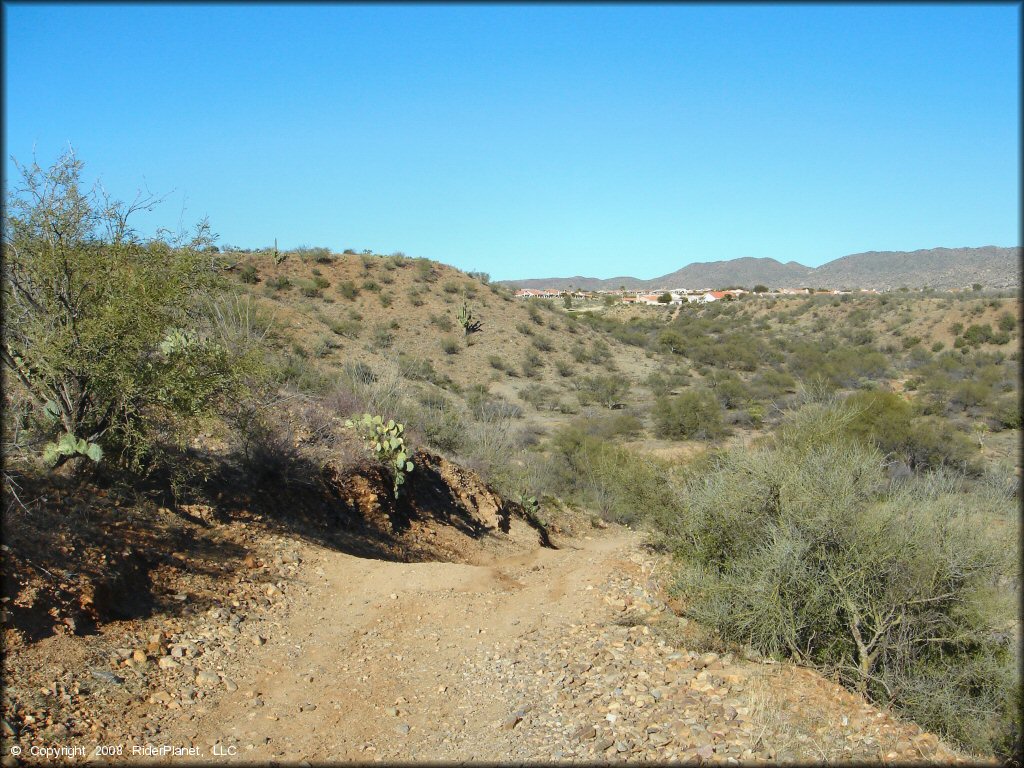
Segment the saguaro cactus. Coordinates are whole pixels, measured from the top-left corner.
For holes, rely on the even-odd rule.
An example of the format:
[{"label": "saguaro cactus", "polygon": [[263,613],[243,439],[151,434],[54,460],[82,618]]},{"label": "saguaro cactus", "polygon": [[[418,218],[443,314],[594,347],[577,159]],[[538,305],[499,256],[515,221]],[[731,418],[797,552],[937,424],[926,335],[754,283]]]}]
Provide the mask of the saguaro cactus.
[{"label": "saguaro cactus", "polygon": [[473,314],[465,301],[457,314],[458,322],[462,325],[465,335],[480,331],[481,327],[480,321],[473,319]]}]

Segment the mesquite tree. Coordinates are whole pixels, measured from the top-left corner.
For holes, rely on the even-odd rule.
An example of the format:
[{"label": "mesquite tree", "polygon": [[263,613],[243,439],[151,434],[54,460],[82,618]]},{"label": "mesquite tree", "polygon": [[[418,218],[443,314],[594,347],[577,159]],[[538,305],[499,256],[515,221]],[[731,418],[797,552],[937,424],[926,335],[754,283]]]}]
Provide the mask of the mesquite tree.
[{"label": "mesquite tree", "polygon": [[160,200],[139,196],[131,205],[112,200],[97,187],[84,188],[81,163],[70,150],[48,169],[18,165],[22,183],[8,192],[4,206],[3,257],[3,342],[0,351],[10,384],[19,389],[35,426],[35,450],[42,441],[53,440],[43,450],[49,463],[58,465],[83,455],[98,461],[102,446],[119,449],[122,456],[143,454],[153,419],[188,417],[214,406],[235,380],[234,355],[207,337],[200,326],[200,302],[213,291],[219,268],[207,247],[213,242],[205,220],[189,237],[171,238],[165,230],[145,240],[130,227],[131,215],[154,207]]}]

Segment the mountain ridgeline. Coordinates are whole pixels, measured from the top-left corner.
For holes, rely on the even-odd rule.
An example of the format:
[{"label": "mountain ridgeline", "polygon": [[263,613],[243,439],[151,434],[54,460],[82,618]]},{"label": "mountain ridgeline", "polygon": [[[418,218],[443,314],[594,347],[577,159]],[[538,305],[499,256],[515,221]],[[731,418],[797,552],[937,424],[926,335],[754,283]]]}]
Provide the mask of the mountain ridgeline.
[{"label": "mountain ridgeline", "polygon": [[695,289],[763,285],[773,288],[823,287],[837,289],[865,289],[889,290],[902,287],[947,289],[962,288],[979,282],[986,288],[1013,288],[1021,283],[1021,247],[984,246],[977,248],[939,248],[909,252],[874,251],[844,256],[816,268],[807,267],[794,261],[782,263],[772,258],[739,258],[730,260],[690,264],[674,272],[647,280],[630,277],[597,278],[583,277],[528,279],[504,281],[504,284],[520,288],[539,288],[596,290],[676,288]]}]

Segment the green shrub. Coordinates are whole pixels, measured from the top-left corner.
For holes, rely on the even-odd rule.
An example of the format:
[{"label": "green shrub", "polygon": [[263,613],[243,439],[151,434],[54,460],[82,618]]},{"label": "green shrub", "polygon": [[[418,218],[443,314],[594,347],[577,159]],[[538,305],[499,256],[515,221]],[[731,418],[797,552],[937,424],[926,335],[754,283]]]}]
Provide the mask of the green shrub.
[{"label": "green shrub", "polygon": [[444,282],[442,286],[443,291],[448,294],[455,294],[459,293],[460,287],[458,283],[454,281],[449,280]]},{"label": "green shrub", "polygon": [[353,282],[346,280],[340,282],[338,285],[338,291],[342,297],[348,300],[353,300],[359,295],[359,289]]},{"label": "green shrub", "polygon": [[524,355],[521,367],[524,377],[531,378],[538,376],[543,363],[540,357],[535,350],[528,349]]},{"label": "green shrub", "polygon": [[997,326],[1002,332],[1009,333],[1015,330],[1017,326],[1017,322],[1014,316],[1008,312],[1003,312],[998,316]]},{"label": "green shrub", "polygon": [[341,336],[352,339],[357,338],[361,331],[362,326],[359,320],[346,320],[332,321],[327,324],[330,330],[334,333]]},{"label": "green shrub", "polygon": [[186,242],[171,242],[158,237],[145,242],[130,226],[132,207],[110,201],[87,189],[81,176],[83,165],[69,150],[49,169],[17,166],[23,181],[7,189],[4,206],[2,279],[3,364],[7,372],[5,393],[16,386],[27,393],[39,429],[37,447],[51,446],[51,456],[58,464],[81,455],[83,442],[88,456],[121,456],[136,469],[159,440],[187,436],[199,418],[216,412],[242,393],[246,374],[257,369],[262,351],[234,348],[224,341],[214,320],[203,308],[224,295],[219,256],[211,256],[209,227],[203,221]]},{"label": "green shrub", "polygon": [[378,296],[379,301],[382,307],[387,308],[391,306],[393,301],[391,295],[386,293],[381,292]]},{"label": "green shrub", "polygon": [[716,459],[709,471],[694,472],[679,495],[686,506],[680,513],[655,517],[665,541],[679,557],[677,589],[686,595],[687,615],[718,632],[725,639],[823,669],[878,702],[897,707],[925,727],[935,729],[974,751],[992,752],[1012,729],[1016,713],[1012,633],[997,628],[1011,627],[1015,598],[998,584],[1011,575],[1017,555],[1006,548],[1004,526],[1013,519],[1011,498],[982,489],[970,492],[949,475],[930,475],[894,485],[886,479],[881,454],[844,437],[850,413],[841,408],[811,405],[791,418],[774,444],[760,449],[734,450]]},{"label": "green shrub", "polygon": [[556,370],[561,377],[566,378],[573,376],[575,370],[571,363],[565,360],[559,360],[555,362]]},{"label": "green shrub", "polygon": [[458,353],[461,348],[458,341],[454,338],[450,337],[445,337],[440,340],[441,349],[448,355],[454,355]]},{"label": "green shrub", "polygon": [[642,457],[599,436],[599,429],[592,420],[583,420],[557,431],[552,441],[556,457],[561,461],[565,494],[575,496],[580,503],[597,510],[604,519],[627,525],[635,524],[650,518],[653,511],[671,518],[679,512],[678,497],[665,464],[654,459]]},{"label": "green shrub", "polygon": [[268,281],[266,285],[275,291],[289,290],[292,286],[291,282],[287,276],[281,275]]},{"label": "green shrub", "polygon": [[416,259],[416,273],[414,279],[418,282],[431,282],[436,279],[433,262],[427,259]]},{"label": "green shrub", "polygon": [[523,400],[533,406],[538,410],[557,410],[559,405],[558,398],[558,392],[551,387],[537,383],[532,383],[522,388],[519,395]]},{"label": "green shrub", "polygon": [[257,271],[254,265],[249,264],[242,267],[239,274],[241,282],[248,284],[255,284],[259,280]]},{"label": "green shrub", "polygon": [[622,400],[629,392],[629,382],[622,377],[610,374],[600,374],[584,377],[580,380],[578,394],[581,405],[587,405],[596,402],[608,408],[612,408],[620,404]]},{"label": "green shrub", "polygon": [[962,337],[966,343],[972,346],[977,346],[984,343],[991,342],[993,338],[993,330],[990,324],[986,323],[981,325],[977,324],[972,324],[965,329]]},{"label": "green shrub", "polygon": [[1012,394],[1001,397],[994,402],[992,409],[992,413],[994,418],[1001,428],[1010,429],[1019,429],[1021,426],[1021,413],[1020,400],[1018,394]]},{"label": "green shrub", "polygon": [[454,325],[451,319],[446,315],[436,315],[432,314],[429,319],[431,323],[443,331],[447,332],[453,329]]},{"label": "green shrub", "polygon": [[507,363],[499,355],[488,355],[488,362],[490,366],[496,370],[501,371],[507,370]]},{"label": "green shrub", "polygon": [[533,336],[533,329],[528,324],[520,322],[516,324],[516,330],[521,334],[527,336]]},{"label": "green shrub", "polygon": [[659,436],[674,439],[713,439],[724,434],[721,405],[712,392],[704,389],[692,389],[674,397],[659,397],[652,411]]},{"label": "green shrub", "polygon": [[391,328],[386,324],[382,323],[378,323],[373,330],[371,341],[372,346],[376,349],[381,350],[390,348],[394,342],[394,335]]},{"label": "green shrub", "polygon": [[538,335],[533,338],[531,342],[536,349],[542,352],[550,352],[553,348],[551,341],[546,337]]},{"label": "green shrub", "polygon": [[362,284],[362,289],[367,291],[374,292],[378,292],[382,290],[382,288],[380,284],[373,280],[365,280]]}]

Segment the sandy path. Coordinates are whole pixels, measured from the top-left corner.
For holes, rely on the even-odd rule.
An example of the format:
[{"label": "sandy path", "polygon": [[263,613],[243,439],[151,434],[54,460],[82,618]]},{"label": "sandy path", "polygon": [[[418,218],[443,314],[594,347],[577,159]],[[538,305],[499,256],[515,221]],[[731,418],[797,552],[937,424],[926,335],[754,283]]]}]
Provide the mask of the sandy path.
[{"label": "sandy path", "polygon": [[207,758],[223,752],[229,761],[406,760],[464,759],[497,760],[508,757],[511,734],[497,726],[518,703],[499,699],[466,664],[531,633],[580,622],[602,608],[597,588],[640,540],[637,534],[620,530],[597,537],[577,538],[560,550],[539,549],[481,566],[444,563],[405,564],[363,559],[308,546],[301,553],[300,583],[289,589],[287,614],[266,629],[267,644],[243,655],[230,670],[239,690],[224,695],[207,710],[162,732],[164,742],[198,744]]}]

